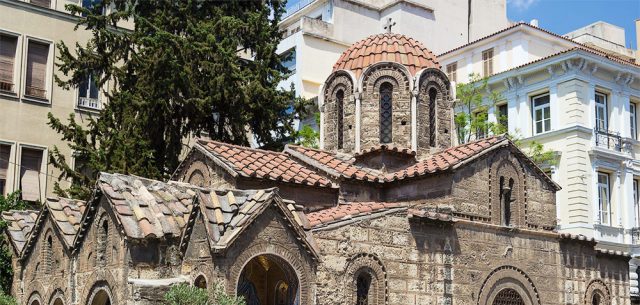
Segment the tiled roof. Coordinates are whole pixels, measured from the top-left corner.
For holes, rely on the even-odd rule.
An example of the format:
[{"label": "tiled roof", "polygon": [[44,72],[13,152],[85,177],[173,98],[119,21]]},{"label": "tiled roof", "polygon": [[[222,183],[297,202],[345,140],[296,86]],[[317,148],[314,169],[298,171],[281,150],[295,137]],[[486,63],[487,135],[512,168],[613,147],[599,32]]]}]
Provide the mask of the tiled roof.
[{"label": "tiled roof", "polygon": [[20,211],[16,210],[2,212],[2,218],[7,224],[7,231],[13,245],[17,253],[21,253],[31,232],[35,225],[39,212],[34,210],[24,210]]},{"label": "tiled roof", "polygon": [[390,152],[407,155],[415,156],[417,153],[409,148],[405,148],[383,144],[383,145],[372,147],[368,149],[363,150],[362,152],[356,153],[354,155],[356,158],[360,156],[368,154],[374,152]]},{"label": "tiled roof", "polygon": [[435,55],[418,41],[404,35],[391,33],[384,33],[371,36],[355,43],[344,52],[333,67],[334,72],[342,69],[352,71],[358,78],[363,70],[376,63],[386,61],[395,62],[404,65],[409,71],[413,75],[423,68],[439,68],[440,66]]},{"label": "tiled roof", "polygon": [[404,208],[400,203],[372,202],[355,202],[340,205],[306,214],[311,227],[318,227],[320,226],[361,217],[373,214],[397,209]]},{"label": "tiled roof", "polygon": [[287,145],[285,149],[285,153],[311,166],[316,167],[330,175],[335,177],[348,178],[360,180],[377,181],[382,179],[379,172],[374,170],[360,167],[353,165],[351,160],[345,160],[332,153],[326,151],[294,145]]},{"label": "tiled roof", "polygon": [[425,208],[421,209],[409,209],[407,213],[412,217],[424,218],[427,219],[440,221],[445,222],[454,222],[453,214],[450,209],[448,210],[442,210],[434,208]]},{"label": "tiled roof", "polygon": [[196,144],[196,148],[200,148],[211,154],[218,160],[222,162],[227,169],[243,177],[249,177],[314,186],[327,187],[332,187],[331,181],[292,159],[284,153],[250,148],[213,141],[205,140],[200,139]]},{"label": "tiled roof", "polygon": [[84,201],[57,197],[55,198],[47,198],[45,204],[48,209],[51,216],[63,237],[66,244],[70,247],[73,245],[74,238],[79,229],[83,214],[86,208],[86,204]]},{"label": "tiled roof", "polygon": [[98,185],[110,204],[127,237],[138,239],[153,237],[160,238],[166,236],[180,237],[189,216],[196,193],[194,189],[181,184],[166,183],[133,176],[114,174],[100,173]]}]

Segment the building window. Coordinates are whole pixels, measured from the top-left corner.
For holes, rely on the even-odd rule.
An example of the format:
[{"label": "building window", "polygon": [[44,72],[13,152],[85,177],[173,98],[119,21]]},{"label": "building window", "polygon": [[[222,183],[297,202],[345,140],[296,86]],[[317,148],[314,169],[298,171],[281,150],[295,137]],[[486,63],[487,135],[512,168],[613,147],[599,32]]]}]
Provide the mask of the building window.
[{"label": "building window", "polygon": [[430,147],[435,147],[436,145],[436,101],[438,94],[437,90],[434,88],[430,88],[428,93],[429,95],[429,105],[428,103],[429,109],[429,143]]},{"label": "building window", "polygon": [[47,76],[47,69],[50,44],[33,41],[29,41],[28,46],[26,76],[25,95],[31,97],[46,99],[46,88],[45,88]]},{"label": "building window", "polygon": [[595,109],[596,127],[595,125],[596,130],[600,130],[604,131],[608,130],[607,107],[607,95],[600,93],[595,93]]},{"label": "building window", "polygon": [[451,82],[457,82],[457,61],[446,66],[446,70],[447,74],[448,77]]},{"label": "building window", "polygon": [[512,212],[511,205],[515,200],[512,195],[515,183],[514,179],[512,177],[507,181],[504,176],[500,176],[500,190],[501,212],[501,224],[504,226],[512,226]]},{"label": "building window", "polygon": [[51,1],[49,0],[30,0],[29,2],[33,4],[41,7],[50,8],[51,6]]},{"label": "building window", "polygon": [[293,48],[284,52],[282,55],[282,65],[287,69],[289,73],[294,74],[296,70],[296,50],[297,49]]},{"label": "building window", "polygon": [[43,258],[44,266],[44,272],[47,274],[51,273],[54,268],[53,267],[53,243],[51,234],[49,233],[46,239],[46,242],[44,246],[43,252],[44,260]]},{"label": "building window", "polygon": [[98,229],[96,258],[98,266],[105,266],[108,261],[107,250],[109,249],[108,240],[109,234],[108,221],[105,219],[103,219]]},{"label": "building window", "polygon": [[194,281],[194,286],[198,288],[205,289],[207,289],[207,282],[205,277],[203,276],[205,275],[198,275]]},{"label": "building window", "polygon": [[356,305],[369,305],[369,293],[371,286],[372,279],[370,274],[366,272],[361,272],[358,276],[356,286],[357,284],[356,291],[357,289],[356,298]]},{"label": "building window", "polygon": [[344,122],[344,108],[343,104],[344,96],[344,91],[342,90],[338,90],[336,94],[337,121],[337,131],[338,149],[342,149],[343,147],[344,138],[343,134],[344,130],[343,126]]},{"label": "building window", "polygon": [[7,179],[8,175],[8,171],[10,158],[11,146],[9,145],[0,144],[0,195],[4,195],[5,193]]},{"label": "building window", "polygon": [[[97,11],[95,10],[100,10],[99,13],[101,14],[105,14],[105,10],[102,4],[102,0],[82,0],[82,7],[87,9],[91,11],[95,14]],[[83,13],[82,16],[84,17],[87,15]]]},{"label": "building window", "polygon": [[40,185],[40,173],[42,165],[43,151],[41,150],[26,148],[22,148],[20,168],[20,186],[22,199],[26,201],[36,202],[41,198],[40,194],[44,187]]},{"label": "building window", "polygon": [[485,77],[489,76],[493,74],[493,59],[494,53],[493,48],[489,49],[482,52],[483,70],[483,76]]},{"label": "building window", "polygon": [[14,92],[14,76],[16,56],[17,44],[17,37],[6,35],[0,35],[0,91],[9,92]]},{"label": "building window", "polygon": [[630,112],[630,134],[633,139],[637,140],[637,104],[632,102],[631,101],[629,110]]},{"label": "building window", "polygon": [[497,106],[497,112],[498,118],[497,116],[497,121],[502,127],[505,132],[508,131],[508,106],[506,103]]},{"label": "building window", "polygon": [[501,290],[496,296],[492,305],[525,305],[524,301],[520,295],[516,290],[509,288],[508,288]]},{"label": "building window", "polygon": [[483,110],[479,111],[474,114],[476,118],[476,124],[475,128],[476,130],[475,134],[476,136],[476,140],[486,138],[488,134],[488,114],[487,110]]},{"label": "building window", "polygon": [[532,96],[533,112],[534,130],[534,134],[538,134],[550,131],[551,130],[550,109],[550,98],[549,94],[545,94],[533,97]]},{"label": "building window", "polygon": [[392,97],[393,87],[390,83],[386,82],[380,86],[380,143],[392,143]]},{"label": "building window", "polygon": [[79,86],[78,101],[78,106],[81,107],[95,109],[100,109],[99,96],[99,91],[97,81],[93,75],[89,75],[88,77],[83,80]]},{"label": "building window", "polygon": [[598,184],[597,182],[598,190],[599,214],[600,220],[600,224],[607,225],[611,225],[611,205],[609,177],[607,173],[598,172]]}]

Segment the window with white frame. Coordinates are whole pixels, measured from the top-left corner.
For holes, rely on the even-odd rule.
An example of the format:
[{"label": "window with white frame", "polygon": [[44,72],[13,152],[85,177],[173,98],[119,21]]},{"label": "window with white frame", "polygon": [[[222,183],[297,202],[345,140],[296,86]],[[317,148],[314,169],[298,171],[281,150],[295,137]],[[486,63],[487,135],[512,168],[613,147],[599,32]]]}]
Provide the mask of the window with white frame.
[{"label": "window with white frame", "polygon": [[446,66],[446,70],[447,76],[451,82],[457,82],[457,61]]},{"label": "window with white frame", "polygon": [[292,48],[282,53],[281,57],[282,59],[282,65],[289,70],[289,73],[295,73],[296,69],[296,48]]},{"label": "window with white frame", "polygon": [[14,78],[16,66],[16,53],[17,47],[18,37],[4,34],[0,34],[0,92],[15,92],[15,83]]},{"label": "window with white frame", "polygon": [[505,132],[508,128],[508,105],[505,103],[496,106],[497,110],[497,122],[503,127]]},{"label": "window with white frame", "polygon": [[35,5],[47,8],[50,8],[51,6],[51,0],[30,0],[29,2]]},{"label": "window with white frame", "polygon": [[78,106],[81,107],[93,109],[100,109],[99,96],[99,91],[97,83],[97,79],[92,75],[88,75],[81,83],[78,88]]},{"label": "window with white frame", "polygon": [[633,183],[633,203],[635,215],[635,227],[640,227],[640,206],[638,190],[638,180],[634,179],[632,183]]},{"label": "window with white frame", "polygon": [[[104,6],[102,2],[102,0],[82,0],[82,7],[91,11],[96,12],[96,10],[100,10],[100,14],[105,14],[106,11]],[[86,16],[84,13],[81,15]]]},{"label": "window with white frame", "polygon": [[609,174],[602,172],[598,172],[597,189],[598,187],[599,220],[600,224],[611,226],[611,200],[610,189]]},{"label": "window with white frame", "polygon": [[20,179],[20,187],[22,199],[26,201],[36,202],[41,198],[40,195],[43,190],[44,192],[44,186],[40,184],[40,175],[43,158],[43,150],[28,148],[21,148]]},{"label": "window with white frame", "polygon": [[11,146],[4,144],[0,144],[0,196],[5,194],[6,185],[8,177],[9,162],[10,160]]},{"label": "window with white frame", "polygon": [[483,71],[483,75],[481,76],[485,77],[489,76],[493,74],[493,62],[494,52],[493,48],[492,48],[482,52]]},{"label": "window with white frame", "polygon": [[637,112],[637,104],[633,102],[630,102],[629,112],[630,114],[630,135],[633,139],[637,140]]},{"label": "window with white frame", "polygon": [[29,97],[33,97],[41,99],[47,99],[47,95],[46,86],[50,44],[32,40],[29,39],[27,53],[26,76],[24,95]]},{"label": "window with white frame", "polygon": [[534,134],[538,134],[550,131],[551,130],[550,99],[550,95],[547,93],[532,97],[533,119],[533,124]]},{"label": "window with white frame", "polygon": [[596,127],[595,125],[596,130],[600,130],[604,131],[608,130],[608,112],[607,97],[604,93],[596,92],[595,97],[595,111]]}]

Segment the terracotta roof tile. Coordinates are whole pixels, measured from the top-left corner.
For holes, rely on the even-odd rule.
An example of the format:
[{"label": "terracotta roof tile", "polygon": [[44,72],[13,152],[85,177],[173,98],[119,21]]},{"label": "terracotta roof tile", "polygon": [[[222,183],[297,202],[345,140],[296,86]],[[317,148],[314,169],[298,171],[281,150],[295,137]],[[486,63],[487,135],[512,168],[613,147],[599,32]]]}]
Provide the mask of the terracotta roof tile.
[{"label": "terracotta roof tile", "polygon": [[86,208],[86,203],[85,201],[59,197],[49,197],[45,202],[46,207],[48,208],[51,216],[63,237],[66,244],[70,247],[72,246],[76,235],[80,227],[80,221]]},{"label": "terracotta roof tile", "polygon": [[35,225],[39,212],[34,210],[11,210],[2,212],[1,218],[7,223],[7,231],[13,245],[18,253],[22,252],[27,240]]},{"label": "terracotta roof tile", "polygon": [[426,208],[416,209],[409,209],[407,213],[412,217],[416,217],[421,218],[445,222],[455,222],[451,209],[442,209],[431,207]]},{"label": "terracotta roof tile", "polygon": [[400,34],[388,33],[384,33],[371,36],[355,43],[340,56],[340,58],[333,67],[334,72],[341,69],[353,71],[357,79],[367,67],[378,62],[385,61],[390,61],[400,63],[407,67],[411,74],[414,75],[421,69],[426,68],[439,68],[440,66],[435,55],[416,40]]},{"label": "terracotta roof tile", "polygon": [[363,216],[375,213],[383,212],[391,209],[403,207],[400,203],[374,202],[356,202],[352,203],[348,203],[325,209],[305,214],[311,227],[316,227],[344,220],[349,220],[355,217]]},{"label": "terracotta roof tile", "polygon": [[301,184],[325,187],[332,187],[331,181],[292,159],[283,153],[238,146],[219,142],[206,140],[198,140],[197,145],[219,159],[228,167],[241,176],[246,177],[253,177],[277,181],[282,181]]}]

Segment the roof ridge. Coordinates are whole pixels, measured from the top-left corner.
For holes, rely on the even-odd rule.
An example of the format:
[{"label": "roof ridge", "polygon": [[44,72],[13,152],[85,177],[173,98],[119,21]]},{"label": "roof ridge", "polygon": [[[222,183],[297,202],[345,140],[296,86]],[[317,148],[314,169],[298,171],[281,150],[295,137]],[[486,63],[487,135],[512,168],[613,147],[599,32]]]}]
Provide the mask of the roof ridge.
[{"label": "roof ridge", "polygon": [[258,148],[253,148],[251,147],[234,144],[219,141],[203,139],[204,138],[198,138],[197,143],[200,144],[200,142],[213,143],[218,145],[232,147],[244,150],[258,151],[260,152],[278,154],[284,154],[281,152],[274,151]]}]

